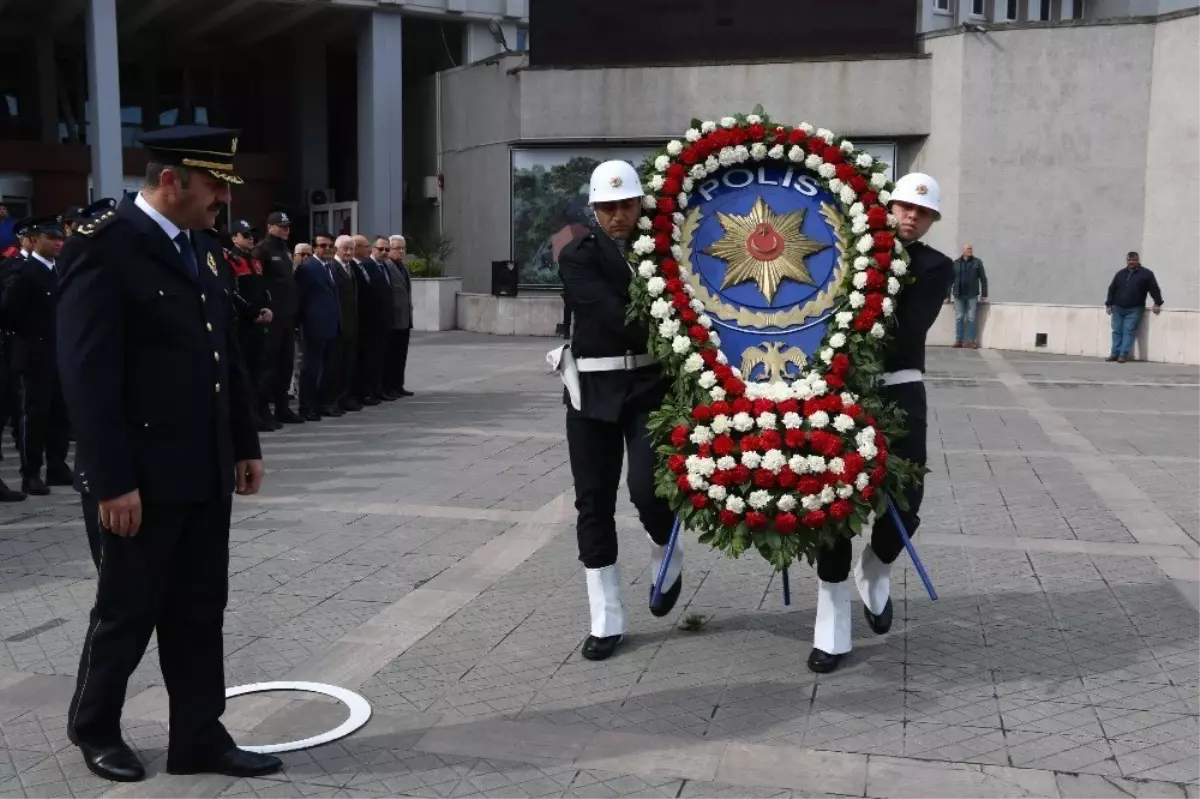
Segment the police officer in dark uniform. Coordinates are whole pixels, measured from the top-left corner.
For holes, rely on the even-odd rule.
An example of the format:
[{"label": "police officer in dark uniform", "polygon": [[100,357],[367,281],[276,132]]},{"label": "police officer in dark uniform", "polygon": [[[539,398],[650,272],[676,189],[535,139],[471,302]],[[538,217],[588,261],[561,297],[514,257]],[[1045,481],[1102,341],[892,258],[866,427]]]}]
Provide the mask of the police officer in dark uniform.
[{"label": "police officer in dark uniform", "polygon": [[241,183],[233,165],[238,131],[190,126],[145,133],[141,140],[150,155],[145,187],[114,210],[81,225],[66,245],[61,261],[58,351],[62,381],[77,440],[76,486],[82,495],[83,515],[98,572],[98,590],[82,652],[76,689],[68,710],[68,733],[91,771],[110,780],[135,781],[144,778],[143,765],[121,738],[120,719],[128,682],[155,631],[170,707],[167,772],[178,774],[209,772],[241,777],[260,776],[280,769],[279,759],[238,749],[219,719],[225,709],[222,624],[228,589],[228,551],[232,493],[255,494],[264,471],[251,409],[251,388],[237,347],[232,278],[221,265],[222,247],[210,231],[221,203],[229,200],[229,183]]},{"label": "police officer in dark uniform", "polygon": [[267,222],[268,234],[253,251],[254,256],[260,261],[272,301],[272,319],[266,357],[267,384],[266,392],[260,394],[260,415],[269,419],[266,406],[269,401],[274,403],[274,419],[280,423],[303,423],[304,419],[289,408],[289,396],[295,363],[295,347],[298,304],[294,275],[294,264],[287,240],[290,234],[291,220],[285,212],[275,212],[269,215]]},{"label": "police officer in dark uniform", "polygon": [[[224,250],[225,259],[233,273],[235,284],[234,302],[237,314],[239,343],[252,385],[260,397],[264,388],[265,358],[273,313],[269,304],[270,297],[261,263],[253,254],[255,229],[244,219],[234,223],[231,239],[232,247]],[[268,418],[262,418],[256,411],[255,420],[259,432],[270,432],[277,429]]]},{"label": "police officer in dark uniform", "polygon": [[[923,467],[927,457],[927,403],[924,383],[926,335],[938,317],[953,280],[953,262],[944,254],[920,241],[940,217],[939,186],[931,176],[912,172],[898,180],[889,199],[889,210],[897,219],[897,237],[907,251],[913,281],[898,295],[895,312],[895,325],[885,358],[879,396],[904,412],[905,433],[889,440],[890,452]],[[848,538],[837,538],[833,545],[820,552],[817,559],[818,597],[814,642],[807,667],[818,674],[834,671],[851,648],[851,588],[848,581],[852,563],[852,545]],[[889,513],[876,518],[869,540],[852,570],[863,605],[866,621],[876,634],[889,632],[893,618],[890,588],[890,568],[905,547]],[[921,520],[918,515],[923,495],[922,480],[906,489],[906,510],[897,509],[908,534],[914,536]]]},{"label": "police officer in dark uniform", "polygon": [[63,229],[66,236],[70,236],[78,225],[87,218],[86,209],[82,206],[75,205],[68,208],[63,214],[61,218]]},{"label": "police officer in dark uniform", "polygon": [[[29,220],[27,231],[32,249],[29,257],[11,265],[5,274],[0,307],[0,318],[13,334],[9,344],[10,368],[17,381],[19,398],[18,436],[23,493],[40,496],[50,494],[49,485],[72,486],[72,473],[65,463],[70,440],[68,424],[56,367],[55,320],[59,293],[56,261],[63,245],[63,232],[57,216]],[[42,464],[47,466],[46,481],[42,480]]]},{"label": "police officer in dark uniform", "polygon": [[[568,388],[566,430],[576,498],[579,557],[585,567],[591,615],[591,632],[582,649],[583,657],[599,661],[612,655],[627,629],[620,591],[615,511],[624,453],[629,452],[628,483],[631,499],[650,538],[650,574],[656,578],[675,519],[669,505],[655,494],[655,453],[646,428],[649,414],[661,405],[667,386],[659,365],[647,352],[649,332],[645,324],[627,319],[632,268],[626,257],[644,193],[635,169],[623,160],[600,163],[591,176],[590,201],[596,213],[598,229],[568,244],[560,254],[559,267],[566,301],[575,319],[567,357],[578,371],[578,398]],[[682,548],[677,546],[667,570],[662,601],[652,612],[660,617],[672,610],[682,588]]]},{"label": "police officer in dark uniform", "polygon": [[[0,397],[0,430],[9,425],[12,429],[13,440],[19,449],[19,434],[20,398],[18,388],[18,380],[11,373],[11,363],[12,331],[8,329],[0,318],[0,354],[5,364],[5,369],[10,375],[4,386],[4,392]],[[5,249],[0,255],[0,298],[2,298],[3,286],[9,272],[28,258],[31,247],[28,235],[29,217],[14,221],[14,234],[17,243]]]}]

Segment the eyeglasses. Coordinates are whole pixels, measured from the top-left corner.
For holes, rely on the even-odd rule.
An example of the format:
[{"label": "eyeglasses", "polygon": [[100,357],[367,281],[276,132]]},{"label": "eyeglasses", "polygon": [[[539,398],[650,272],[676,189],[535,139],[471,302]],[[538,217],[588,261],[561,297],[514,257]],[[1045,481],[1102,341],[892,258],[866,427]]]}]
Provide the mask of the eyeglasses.
[{"label": "eyeglasses", "polygon": [[314,246],[318,249],[327,249],[333,247],[333,243],[318,243]]}]

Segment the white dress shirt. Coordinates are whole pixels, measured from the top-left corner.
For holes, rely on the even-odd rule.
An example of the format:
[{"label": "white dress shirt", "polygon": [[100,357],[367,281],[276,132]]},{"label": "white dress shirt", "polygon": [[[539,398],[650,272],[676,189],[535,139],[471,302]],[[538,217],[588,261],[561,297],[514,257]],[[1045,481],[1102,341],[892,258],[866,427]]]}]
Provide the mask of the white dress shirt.
[{"label": "white dress shirt", "polygon": [[175,238],[183,231],[148,203],[140,191],[135,200],[135,205],[156,222],[172,242],[178,252],[181,252],[179,245]]}]

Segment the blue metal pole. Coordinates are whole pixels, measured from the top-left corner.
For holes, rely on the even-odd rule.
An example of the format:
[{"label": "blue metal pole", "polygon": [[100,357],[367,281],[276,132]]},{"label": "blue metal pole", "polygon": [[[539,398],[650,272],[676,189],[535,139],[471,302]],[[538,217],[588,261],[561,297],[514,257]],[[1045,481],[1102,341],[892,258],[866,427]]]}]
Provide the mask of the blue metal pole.
[{"label": "blue metal pole", "polygon": [[782,570],[782,580],[783,602],[785,606],[790,606],[790,588],[789,573],[787,569]]},{"label": "blue metal pole", "polygon": [[682,527],[680,518],[676,517],[668,544],[667,544],[663,559],[655,579],[650,603],[652,607],[657,609],[660,603],[665,576]]},{"label": "blue metal pole", "polygon": [[890,495],[888,501],[888,511],[902,539],[903,543],[918,574],[924,585],[931,600],[937,600],[938,596],[919,556],[908,534],[897,509]]}]

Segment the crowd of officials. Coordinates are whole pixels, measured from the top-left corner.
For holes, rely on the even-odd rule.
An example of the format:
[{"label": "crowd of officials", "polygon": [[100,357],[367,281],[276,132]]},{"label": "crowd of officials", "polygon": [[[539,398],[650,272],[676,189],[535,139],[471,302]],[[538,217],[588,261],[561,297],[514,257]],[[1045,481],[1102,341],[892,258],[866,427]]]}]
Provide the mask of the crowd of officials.
[{"label": "crowd of officials", "polygon": [[[239,343],[255,395],[254,424],[261,433],[341,415],[413,395],[404,385],[412,320],[411,275],[405,265],[406,245],[403,236],[316,235],[312,243],[289,245],[291,222],[286,212],[269,215],[263,238],[247,220],[236,221],[224,243],[224,258],[234,281]],[[71,433],[58,375],[56,350],[57,260],[66,238],[80,225],[116,207],[114,200],[103,200],[87,207],[73,207],[61,216],[12,220],[6,226],[13,236],[0,244],[0,426],[10,426],[20,461],[21,489],[10,488],[0,478],[0,503],[49,494],[51,486],[72,486],[74,477],[66,461]],[[0,203],[0,219],[8,216]],[[297,411],[290,405],[297,394]]]}]

